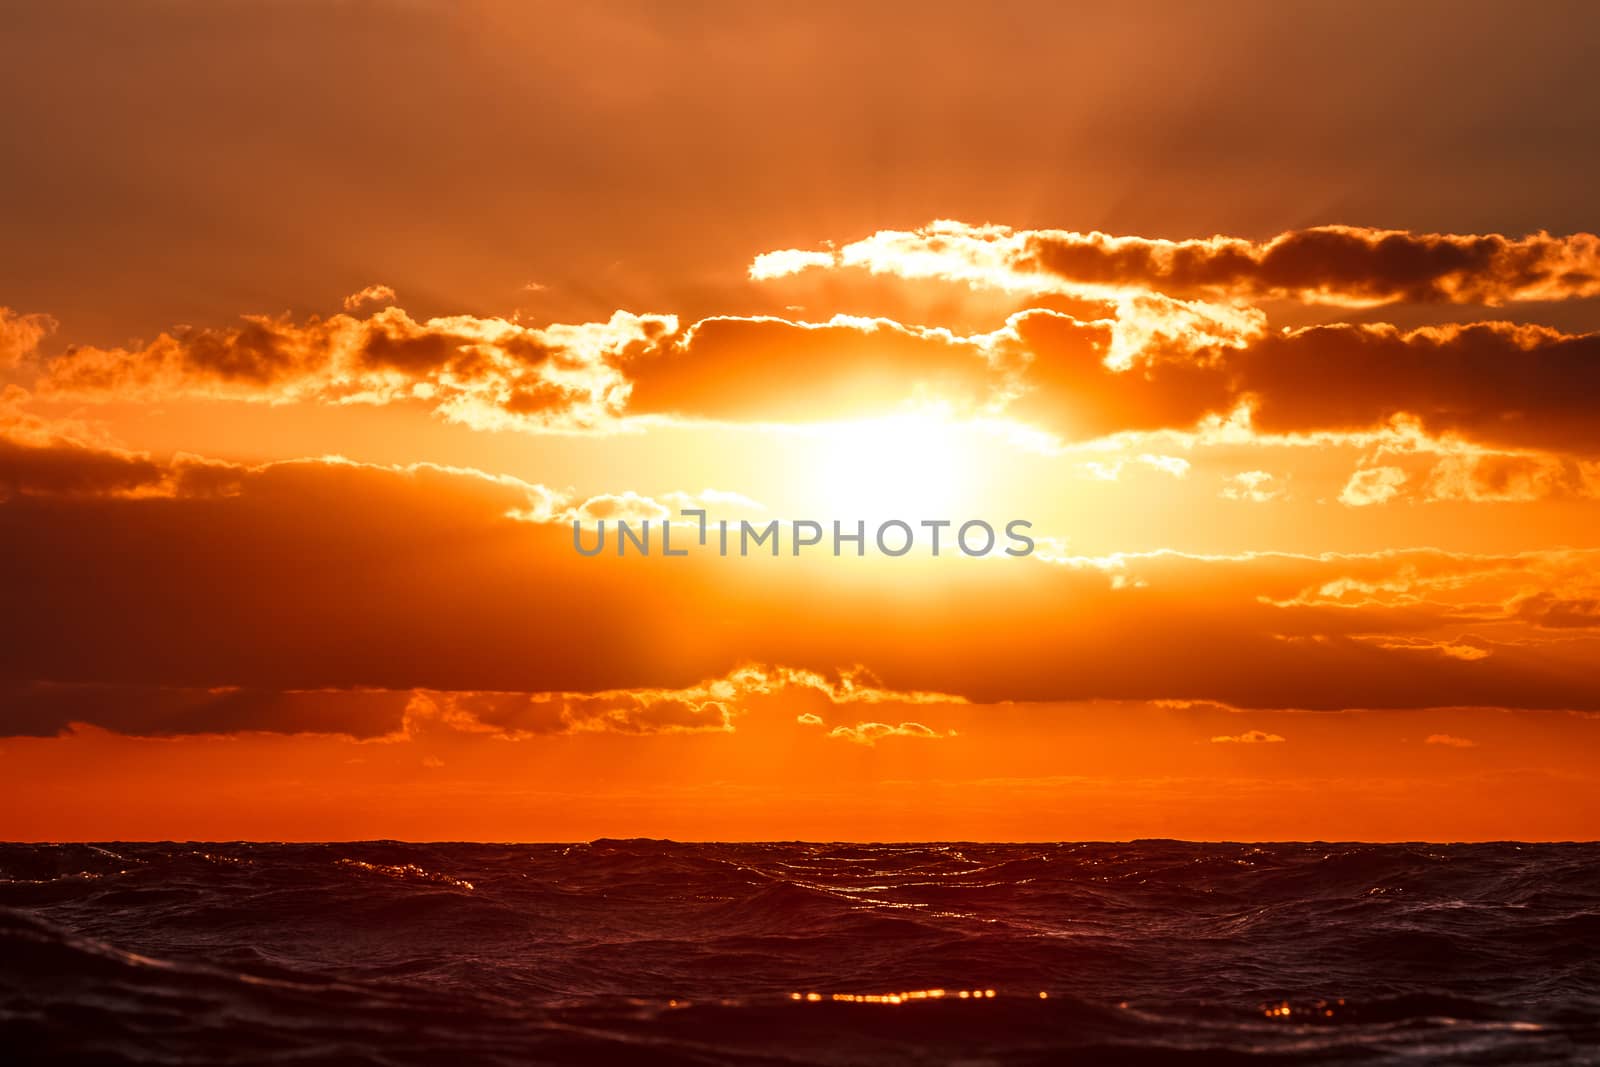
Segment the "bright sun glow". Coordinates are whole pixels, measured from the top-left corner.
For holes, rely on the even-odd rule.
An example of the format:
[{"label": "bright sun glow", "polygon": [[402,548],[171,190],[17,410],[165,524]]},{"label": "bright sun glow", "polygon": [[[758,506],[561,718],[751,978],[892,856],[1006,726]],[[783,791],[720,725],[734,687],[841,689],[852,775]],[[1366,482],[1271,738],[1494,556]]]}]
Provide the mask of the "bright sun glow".
[{"label": "bright sun glow", "polygon": [[817,427],[816,460],[817,491],[834,518],[880,520],[895,518],[906,520],[964,517],[978,505],[974,495],[981,486],[977,461],[980,435],[967,426],[936,415],[910,414]]}]

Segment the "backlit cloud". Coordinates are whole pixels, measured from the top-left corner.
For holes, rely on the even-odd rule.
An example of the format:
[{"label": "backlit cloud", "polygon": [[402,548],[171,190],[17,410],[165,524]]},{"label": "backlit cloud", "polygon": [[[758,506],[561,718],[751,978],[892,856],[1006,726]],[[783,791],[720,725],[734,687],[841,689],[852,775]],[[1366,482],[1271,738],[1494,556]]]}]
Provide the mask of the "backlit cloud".
[{"label": "backlit cloud", "polygon": [[[569,691],[390,690],[356,686],[318,689],[0,681],[0,728],[10,736],[51,736],[82,724],[136,736],[171,736],[262,732],[335,734],[362,740],[404,740],[442,731],[524,741],[544,736],[601,733],[640,735],[731,732],[757,705],[796,697],[817,708],[848,708],[862,703],[890,707],[965,703],[951,694],[901,693],[873,685],[861,668],[821,672],[747,663],[715,679],[676,689],[648,688]],[[827,735],[869,743],[883,736],[943,736],[912,722],[894,728],[866,722],[858,727],[838,727]],[[822,725],[824,719],[813,710],[796,717],[800,725]]]},{"label": "backlit cloud", "polygon": [[1224,499],[1261,503],[1265,503],[1282,497],[1286,491],[1279,485],[1279,480],[1271,473],[1259,470],[1239,472],[1227,478],[1219,494]]},{"label": "backlit cloud", "polygon": [[353,311],[365,304],[371,303],[381,306],[394,303],[396,299],[396,292],[391,286],[380,284],[368,285],[361,290],[346,297],[342,304],[346,311]]},{"label": "backlit cloud", "polygon": [[887,738],[911,738],[929,740],[944,736],[924,724],[913,722],[902,722],[898,724],[890,724],[879,722],[863,722],[852,726],[842,725],[829,730],[827,737],[870,746]]},{"label": "backlit cloud", "polygon": [[622,412],[628,386],[615,364],[630,350],[677,330],[674,318],[618,313],[606,322],[527,328],[505,320],[458,316],[415,321],[400,307],[387,307],[363,319],[344,314],[297,323],[283,317],[247,316],[241,326],[224,329],[175,329],[140,347],[108,349],[78,346],[51,361],[37,387],[41,395],[54,398],[92,400],[194,397],[273,403],[387,404],[412,402],[428,406],[447,419],[486,429],[592,428]]},{"label": "backlit cloud", "polygon": [[1206,424],[1238,419],[1245,435],[1374,434],[1404,422],[1421,438],[1464,442],[1503,453],[1492,465],[1483,455],[1412,481],[1431,499],[1522,497],[1589,491],[1590,473],[1561,465],[1561,455],[1590,457],[1600,451],[1591,412],[1600,399],[1600,337],[1499,322],[1402,330],[1386,325],[1335,325],[1271,333],[1257,320],[1198,319],[1182,306],[1130,302],[1106,307],[1104,318],[1086,319],[1044,308],[1019,311],[991,332],[974,334],[841,315],[820,324],[767,317],[713,317],[681,330],[675,317],[618,312],[605,322],[527,327],[507,321],[459,316],[416,321],[400,308],[300,322],[257,315],[229,329],[177,329],[134,349],[73,348],[49,361],[34,389],[43,401],[106,401],[190,398],[343,405],[412,404],[453,422],[484,430],[615,431],[640,416],[684,422],[811,423],[933,408],[957,417],[1005,418],[1070,442],[1157,431],[1191,432]]},{"label": "backlit cloud", "polygon": [[782,250],[758,255],[748,269],[753,280],[768,280],[812,269],[856,268],[913,279],[938,279],[1020,292],[1062,291],[1091,294],[1139,288],[1179,296],[1255,300],[1273,298],[1346,306],[1437,302],[1497,305],[1511,302],[1579,298],[1600,294],[1600,238],[1590,232],[1557,237],[1544,233],[1515,238],[1498,235],[1425,234],[1347,226],[1329,226],[1285,232],[1263,242],[1224,236],[1176,241],[1059,230],[1024,230],[940,220],[913,231],[885,230],[829,251]]},{"label": "backlit cloud", "polygon": [[1340,502],[1353,507],[1360,507],[1387,502],[1399,493],[1406,480],[1406,473],[1398,467],[1384,466],[1361,469],[1355,472],[1339,496]]},{"label": "backlit cloud", "polygon": [[[1580,601],[1590,555],[1573,551],[1526,557],[1459,556],[1430,550],[1350,556],[1140,554],[1100,558],[891,560],[917,600],[894,627],[884,627],[883,561],[818,558],[578,558],[566,522],[581,500],[515,479],[423,464],[400,468],[311,459],[220,470],[228,491],[178,491],[132,500],[122,488],[17,495],[0,507],[0,574],[15,618],[27,619],[0,651],[0,670],[22,722],[38,722],[39,685],[120,686],[247,694],[214,698],[251,723],[268,714],[250,693],[363,690],[536,694],[676,693],[675,702],[606,704],[575,697],[492,706],[488,719],[511,731],[625,722],[719,725],[721,711],[762,690],[815,693],[836,704],[1154,699],[1211,700],[1245,709],[1479,706],[1600,710],[1600,690],[1587,666],[1600,649],[1588,628],[1540,625],[1555,610],[1526,596],[1570,586]],[[91,467],[102,460],[86,449],[61,460]],[[169,466],[152,461],[156,484],[173,476]],[[743,674],[746,662],[785,666]]]},{"label": "backlit cloud", "polygon": [[1283,743],[1286,739],[1280,735],[1258,729],[1253,729],[1234,735],[1219,735],[1211,737],[1211,743],[1252,744]]}]

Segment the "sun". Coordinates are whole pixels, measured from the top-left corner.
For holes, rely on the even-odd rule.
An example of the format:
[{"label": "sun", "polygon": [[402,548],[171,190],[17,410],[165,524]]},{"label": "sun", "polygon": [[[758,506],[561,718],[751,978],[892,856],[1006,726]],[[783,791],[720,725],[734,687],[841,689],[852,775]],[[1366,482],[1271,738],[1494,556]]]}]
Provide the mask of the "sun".
[{"label": "sun", "polygon": [[963,518],[973,509],[981,484],[970,427],[941,415],[917,413],[829,424],[815,428],[814,444],[816,492],[832,513],[825,518],[877,521],[896,519],[913,522],[924,519]]}]

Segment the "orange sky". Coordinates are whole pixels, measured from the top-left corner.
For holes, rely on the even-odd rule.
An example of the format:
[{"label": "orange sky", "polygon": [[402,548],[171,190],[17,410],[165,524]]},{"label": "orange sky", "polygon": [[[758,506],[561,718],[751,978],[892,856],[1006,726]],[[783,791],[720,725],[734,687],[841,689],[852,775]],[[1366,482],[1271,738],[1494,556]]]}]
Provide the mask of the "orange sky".
[{"label": "orange sky", "polygon": [[[252,4],[123,8],[68,4],[11,13],[0,137],[27,148],[0,173],[0,490],[0,839],[1096,838],[1594,838],[1600,817],[1591,753],[1599,728],[1600,244],[1591,202],[1600,100],[1581,89],[1579,11],[1360,12],[1241,4],[1206,16],[1175,6],[1121,21],[1056,7],[808,9],[375,5],[287,13]],[[1032,556],[790,554],[792,521],[1030,520]],[[580,557],[569,524],[662,519],[691,507],[733,522],[780,523],[780,556]]]}]

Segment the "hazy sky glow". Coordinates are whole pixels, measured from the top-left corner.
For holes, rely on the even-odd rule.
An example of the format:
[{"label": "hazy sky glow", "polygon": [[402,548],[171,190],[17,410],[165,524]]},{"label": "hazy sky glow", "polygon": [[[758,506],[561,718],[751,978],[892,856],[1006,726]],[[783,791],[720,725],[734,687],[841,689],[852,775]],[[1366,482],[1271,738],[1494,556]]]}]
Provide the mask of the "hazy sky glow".
[{"label": "hazy sky glow", "polygon": [[[0,204],[7,254],[0,261],[0,838],[995,838],[1594,838],[1600,831],[1600,567],[1600,244],[1592,197],[1600,98],[1586,89],[1589,7],[1368,9],[1156,6],[1118,20],[1057,5],[820,7],[807,13],[706,4],[565,10],[539,5],[62,4],[7,12]],[[790,556],[643,558],[575,554],[570,523],[659,520],[686,507],[730,520],[1030,520],[1039,549],[1028,558]]]}]

